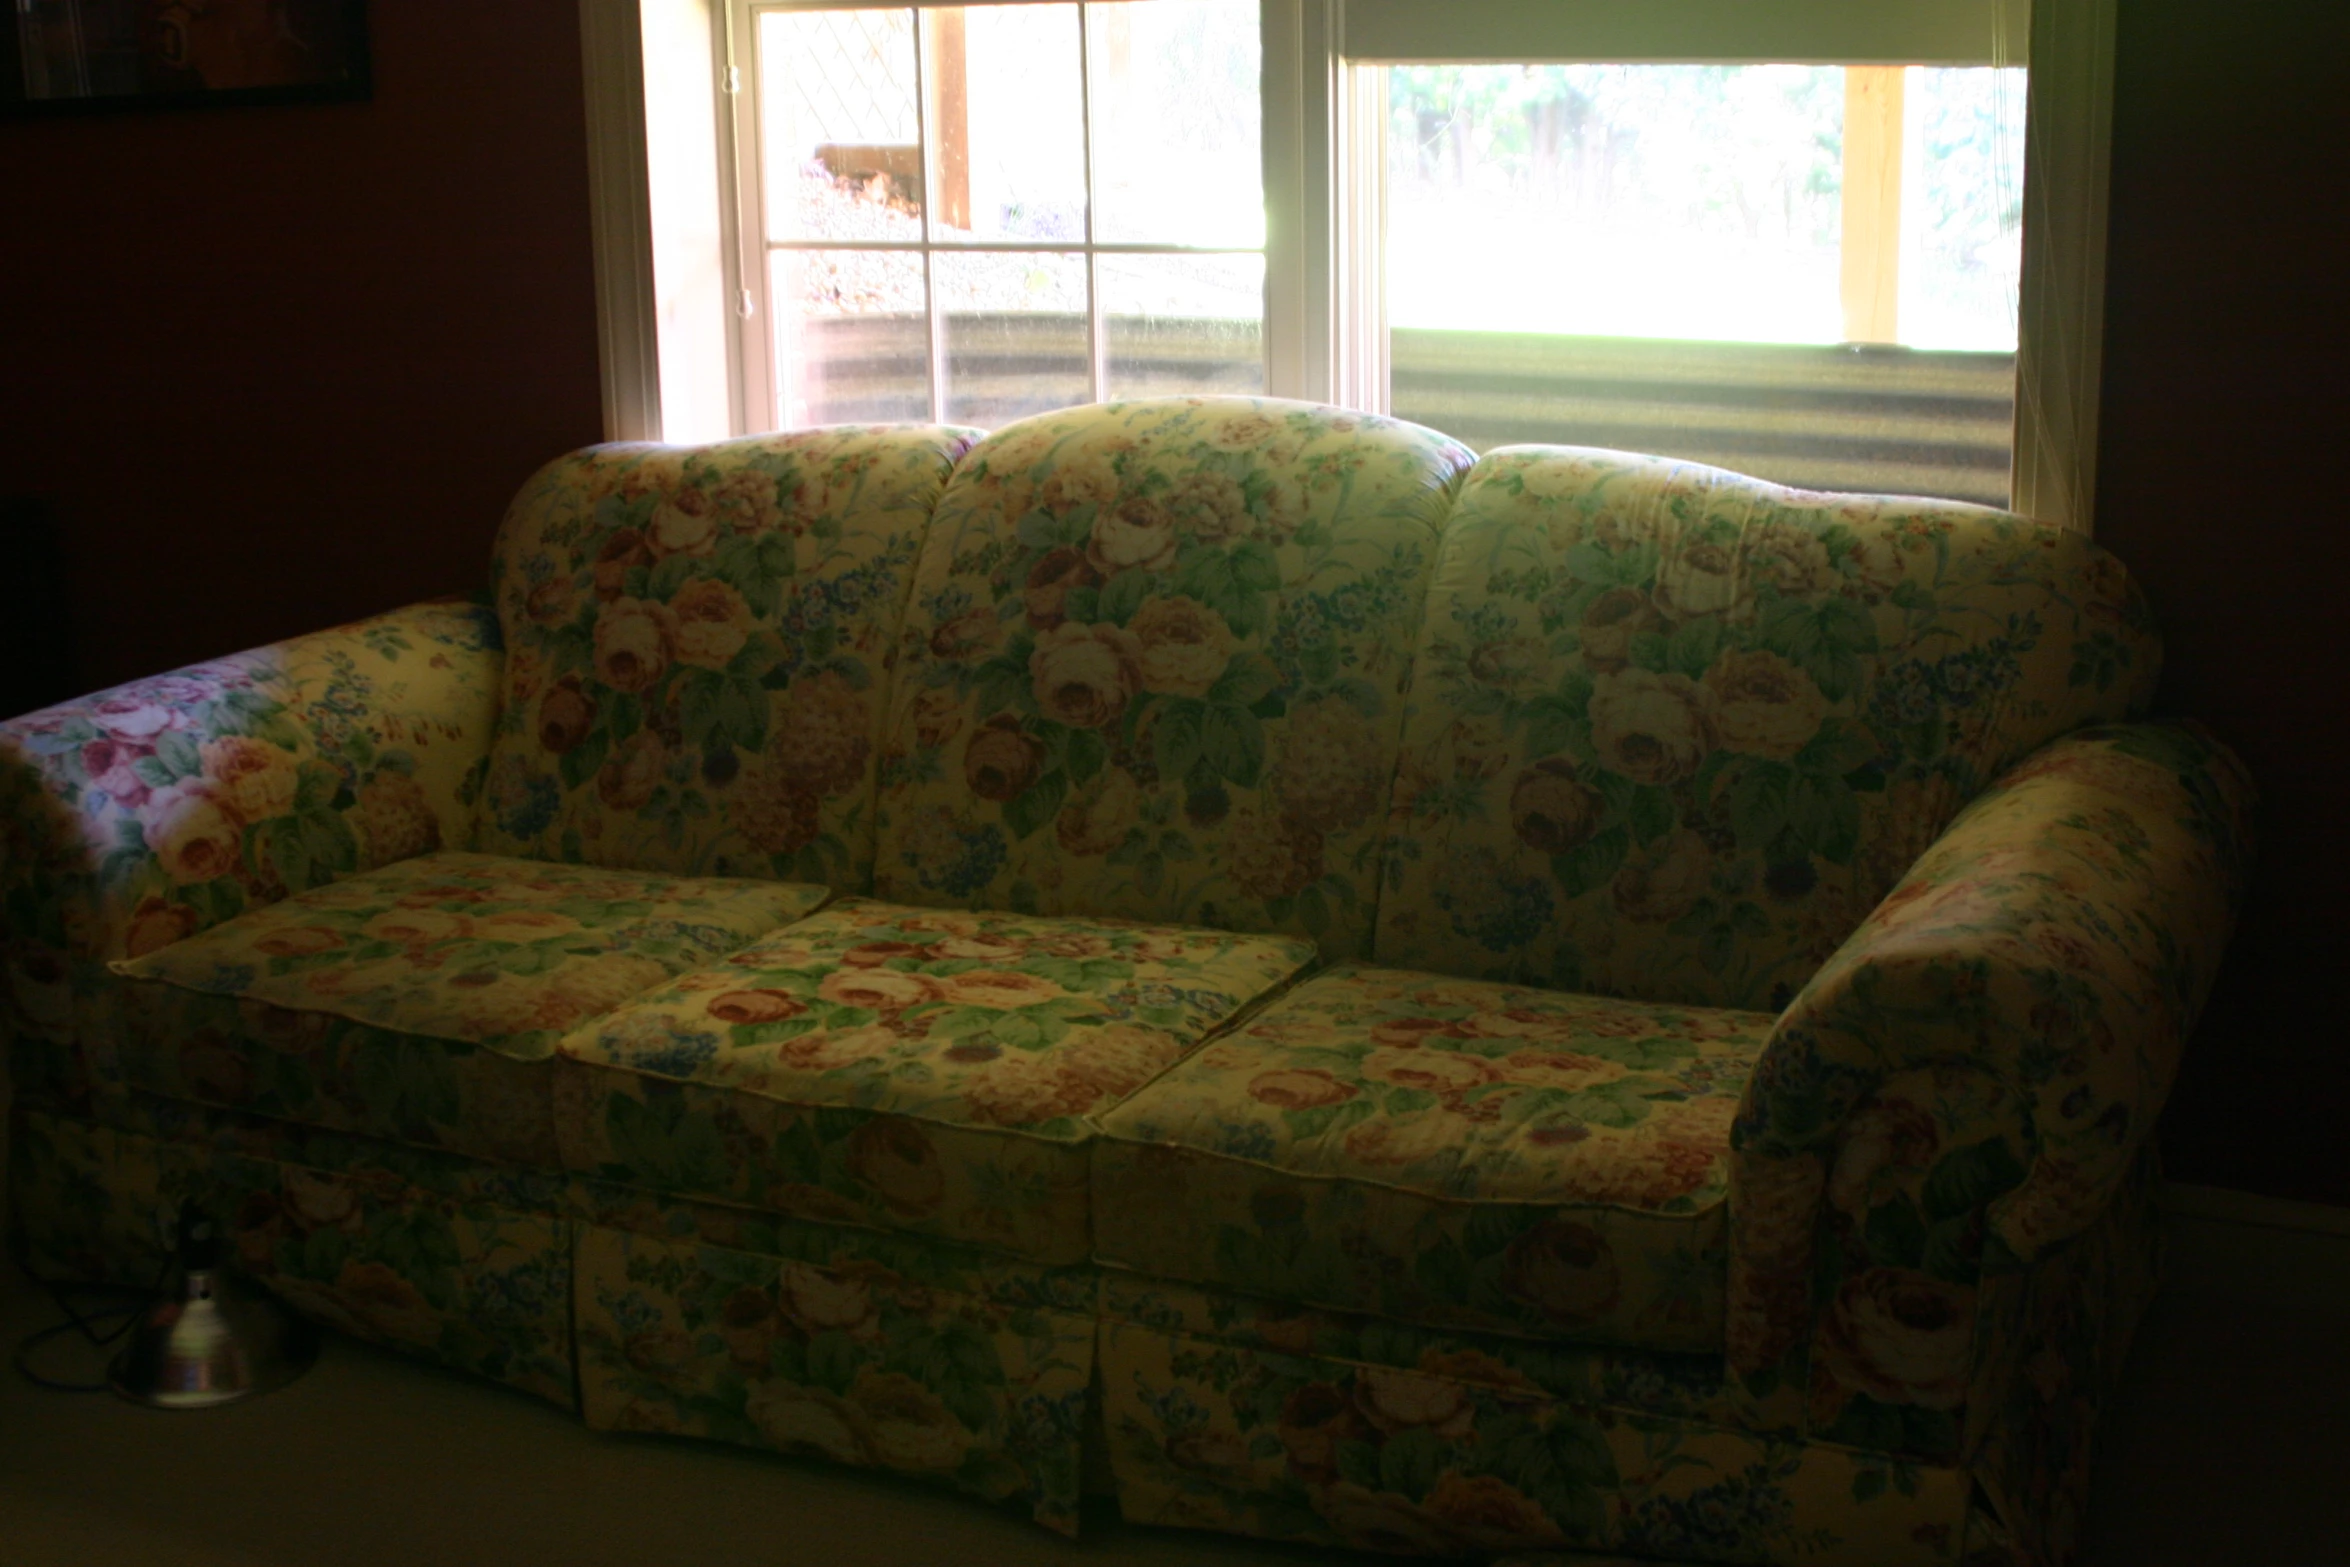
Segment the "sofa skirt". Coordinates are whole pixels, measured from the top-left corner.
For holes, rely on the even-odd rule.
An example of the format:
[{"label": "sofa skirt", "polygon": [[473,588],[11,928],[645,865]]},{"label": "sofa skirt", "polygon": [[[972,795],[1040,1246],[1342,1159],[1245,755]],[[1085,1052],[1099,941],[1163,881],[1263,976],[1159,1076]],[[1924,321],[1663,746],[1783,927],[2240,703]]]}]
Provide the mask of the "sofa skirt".
[{"label": "sofa skirt", "polygon": [[1563,1378],[1538,1375],[1488,1345],[1386,1324],[1344,1357],[1311,1346],[1320,1325],[1307,1318],[1230,1319],[1227,1302],[1196,1292],[1106,1280],[1100,1357],[1111,1464],[1123,1513],[1132,1520],[1374,1551],[1453,1556],[1573,1549],[1692,1561],[1927,1567],[1956,1560],[1973,1494],[1968,1475],[1732,1424],[1708,1409],[1704,1383],[1648,1377],[1663,1409],[1637,1410],[1566,1392],[1587,1375],[1588,1393],[1641,1380],[1638,1368],[1587,1356]]},{"label": "sofa skirt", "polygon": [[990,1501],[1022,1503],[1038,1523],[1068,1535],[1078,1532],[1087,1406],[1094,1375],[1095,1322],[1084,1301],[1066,1310],[1047,1288],[1002,1290],[931,1282],[879,1261],[838,1254],[819,1263],[586,1225],[578,1233],[575,1279],[583,1415],[595,1429],[690,1435],[944,1481]]},{"label": "sofa skirt", "polygon": [[258,1157],[212,1143],[171,1139],[22,1109],[13,1130],[11,1188],[22,1258],[36,1277],[153,1286],[164,1266],[171,1221],[192,1197],[223,1226],[245,1271],[303,1314],[354,1336],[535,1395],[568,1410],[578,1408],[572,1336],[573,1222],[560,1214],[512,1206],[462,1183],[424,1185],[370,1157],[342,1166]]},{"label": "sofa skirt", "polygon": [[1045,1267],[942,1243],[716,1205],[135,1096],[98,1096],[98,1116],[20,1105],[12,1139],[16,1243],[37,1277],[152,1284],[163,1264],[167,1220],[192,1196],[222,1221],[247,1271],[305,1314],[361,1338],[576,1409],[593,1429],[684,1435],[902,1473],[1022,1509],[1050,1530],[1075,1535],[1084,1492],[1107,1490],[1130,1521],[1401,1554],[1571,1560],[1592,1552],[1691,1562],[2058,1567],[2078,1552],[2093,1427],[2158,1274],[2151,1160],[2093,1229],[2034,1267],[1985,1279],[1981,1294],[1982,1389],[1963,1461],[1943,1467],[1805,1438],[1799,1400],[1753,1398],[1722,1383],[1719,1357],[1551,1344],[1302,1309],[1090,1266]]}]

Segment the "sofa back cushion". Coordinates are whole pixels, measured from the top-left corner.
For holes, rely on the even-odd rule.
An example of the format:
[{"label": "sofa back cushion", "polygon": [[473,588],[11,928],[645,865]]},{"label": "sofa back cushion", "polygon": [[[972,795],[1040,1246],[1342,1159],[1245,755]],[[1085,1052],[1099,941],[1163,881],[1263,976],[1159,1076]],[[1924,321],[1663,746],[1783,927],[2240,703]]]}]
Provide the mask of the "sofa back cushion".
[{"label": "sofa back cushion", "polygon": [[678,874],[775,876],[861,891],[871,875],[873,751],[887,674],[923,532],[950,470],[973,434],[927,427],[839,427],[689,447],[611,444],[559,458],[528,482],[510,510],[495,547],[494,583],[507,649],[503,706],[477,817],[476,846],[496,852]]},{"label": "sofa back cushion", "polygon": [[1474,459],[1460,444],[1416,426],[1296,403],[1240,398],[1182,398],[1102,405],[1048,414],[1008,426],[972,450],[947,488],[917,571],[884,747],[875,892],[894,900],[1211,925],[1314,938],[1327,958],[1361,954],[1372,933],[1383,805],[1393,769],[1406,664],[1456,479]]},{"label": "sofa back cushion", "polygon": [[1776,1009],[1844,939],[1968,800],[2009,763],[2058,733],[2139,710],[2152,694],[2160,653],[2145,603],[2116,559],[2081,536],[2010,514],[1956,503],[1802,492],[1696,465],[1574,448],[1514,447],[1488,453],[1469,477],[1448,527],[1417,651],[1395,792],[1376,953],[1381,963],[1688,1004]]}]

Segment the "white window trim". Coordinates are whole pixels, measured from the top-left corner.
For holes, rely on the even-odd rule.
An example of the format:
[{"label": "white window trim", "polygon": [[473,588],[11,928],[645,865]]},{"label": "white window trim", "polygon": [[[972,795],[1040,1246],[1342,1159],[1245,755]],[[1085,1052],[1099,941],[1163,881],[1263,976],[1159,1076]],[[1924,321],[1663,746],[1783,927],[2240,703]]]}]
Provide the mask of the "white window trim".
[{"label": "white window trim", "polygon": [[[1690,59],[1689,36],[1720,40],[1715,58],[1833,59],[1849,63],[1982,63],[1985,36],[2000,38],[2002,59],[2031,61],[2012,498],[2017,510],[2087,532],[2092,524],[2100,380],[2115,0],[2041,0],[2031,5],[2028,40],[2015,37],[2027,0],[1781,0],[1767,7],[1748,0],[1446,0],[1262,0],[1264,157],[1267,210],[1265,355],[1269,393],[1380,411],[1386,391],[1378,178],[1346,182],[1338,149],[1368,143],[1384,103],[1377,66],[1361,59]],[[756,203],[756,138],[743,123],[746,94],[726,92],[725,75],[750,57],[738,30],[749,0],[641,0],[642,7],[694,11],[715,41],[708,83],[647,81],[640,0],[580,0],[606,438],[660,440],[662,351],[644,118],[719,92],[721,185]],[[737,430],[769,425],[772,377],[755,332],[731,332],[729,396]],[[726,206],[730,296],[739,307],[763,294],[764,252]]]},{"label": "white window trim", "polygon": [[[1049,242],[980,238],[964,241],[937,238],[884,242],[845,242],[838,247],[811,242],[770,242],[761,136],[755,31],[765,12],[841,9],[845,0],[682,0],[723,12],[722,31],[714,40],[719,52],[720,75],[733,99],[719,156],[732,192],[731,279],[741,319],[755,322],[772,315],[770,257],[776,249],[870,248],[920,255],[925,265],[932,420],[947,422],[947,346],[937,291],[927,274],[932,256],[968,251],[1083,252],[1088,273],[1087,378],[1091,396],[1103,397],[1110,370],[1110,343],[1101,283],[1100,261],[1122,255],[1257,255],[1261,247],[1221,244],[1192,245],[1103,239],[1096,232],[1090,199],[1082,238]],[[740,369],[735,381],[739,430],[779,427],[772,334],[762,328],[735,332]],[[1079,10],[1076,46],[1086,64],[1080,79],[1083,177],[1089,194],[1094,186],[1091,46],[1086,12]],[[930,96],[921,79],[929,64],[925,49],[916,47],[918,125],[929,113]],[[936,183],[938,145],[924,123],[920,133],[927,182]],[[934,0],[903,0],[889,9],[928,8]]]}]

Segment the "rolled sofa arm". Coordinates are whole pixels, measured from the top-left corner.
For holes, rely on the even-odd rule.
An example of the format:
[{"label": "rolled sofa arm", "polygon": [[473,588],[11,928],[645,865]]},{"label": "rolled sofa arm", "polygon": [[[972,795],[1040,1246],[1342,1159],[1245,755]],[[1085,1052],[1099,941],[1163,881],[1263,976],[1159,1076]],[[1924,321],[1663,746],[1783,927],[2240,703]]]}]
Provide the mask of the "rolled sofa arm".
[{"label": "rolled sofa arm", "polygon": [[[2253,785],[2237,757],[2190,724],[2126,724],[2076,731],[2025,759],[1969,806],[1787,1008],[1750,1082],[1734,1133],[1728,1361],[1752,1386],[1813,1348],[1833,1362],[1846,1334],[1832,1316],[1879,1310],[1911,1338],[1853,1375],[1884,1403],[1951,1408],[1953,1361],[1967,1358],[1965,1318],[1982,1274],[2015,1270],[2090,1227],[2120,1192],[2152,1130],[2233,928],[2251,858]],[[1812,1354],[1815,1415],[1821,1377],[1838,1373]],[[1847,1300],[1863,1274],[1876,1303]],[[1952,1333],[1937,1338],[1931,1319],[1948,1314]]]},{"label": "rolled sofa arm", "polygon": [[153,949],[293,892],[467,839],[496,714],[501,658],[495,612],[483,602],[434,601],[136,682],[0,723],[0,962],[7,972],[0,1025],[15,1036],[16,1089],[73,1097],[108,1082],[116,981],[104,964]]}]

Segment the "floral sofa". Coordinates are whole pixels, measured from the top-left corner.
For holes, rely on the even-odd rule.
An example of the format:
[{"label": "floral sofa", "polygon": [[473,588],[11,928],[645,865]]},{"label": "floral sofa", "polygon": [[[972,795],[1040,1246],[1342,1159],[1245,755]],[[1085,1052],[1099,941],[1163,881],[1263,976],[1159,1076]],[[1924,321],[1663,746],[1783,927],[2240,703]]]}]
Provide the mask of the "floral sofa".
[{"label": "floral sofa", "polygon": [[323,1321],[576,1408],[596,1428],[688,1434],[939,1478],[1073,1532],[1089,1488],[1143,1521],[1436,1556],[1579,1550],[1709,1562],[2064,1562],[2078,1539],[2090,1430],[2156,1275],[2151,1130],[2235,917],[2251,799],[2241,766],[2198,728],[2143,721],[2159,658],[2147,608],[2117,561],[2080,536],[1955,503],[1801,493],[1693,465],[1564,447],[1471,452],[1430,430],[1293,403],[1184,398],[1071,409],[1001,429],[837,428],[696,447],[604,446],[559,459],[526,484],[498,534],[489,602],[428,604],[104,693],[0,725],[0,860],[15,1091],[12,1227],[32,1265],[55,1276],[151,1277],[158,1212],[193,1196],[221,1214],[248,1269]]}]

